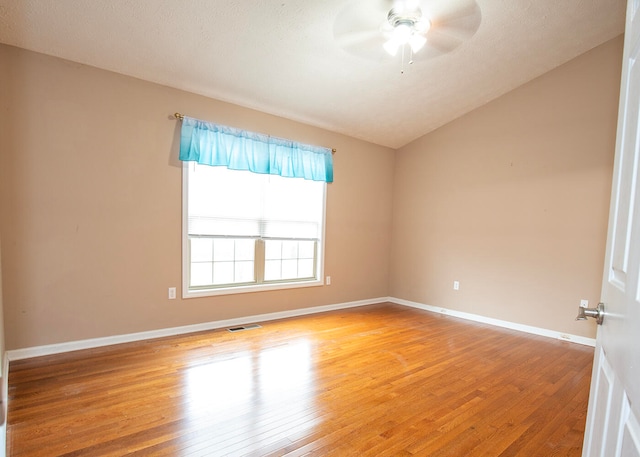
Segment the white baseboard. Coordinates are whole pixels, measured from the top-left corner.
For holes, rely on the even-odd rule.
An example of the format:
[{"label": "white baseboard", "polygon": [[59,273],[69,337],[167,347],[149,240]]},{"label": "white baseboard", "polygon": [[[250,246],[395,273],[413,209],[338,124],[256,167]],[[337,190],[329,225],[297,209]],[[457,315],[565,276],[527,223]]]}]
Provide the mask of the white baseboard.
[{"label": "white baseboard", "polygon": [[555,331],[551,330],[487,317],[475,314],[458,311],[424,304],[405,300],[392,297],[388,297],[387,301],[398,304],[428,311],[483,323],[546,337],[572,342],[588,346],[595,347],[595,339]]},{"label": "white baseboard", "polygon": [[[10,361],[86,349],[163,337],[242,325],[337,310],[388,302],[492,325],[533,334],[595,347],[595,339],[558,332],[550,330],[448,309],[391,297],[381,297],[371,299],[271,313],[243,317],[163,329],[128,334],[82,340],[7,351],[5,359],[6,365]],[[1,381],[6,382],[6,375]]]},{"label": "white baseboard", "polygon": [[11,361],[86,349],[163,337],[215,329],[238,326],[252,323],[261,322],[337,310],[382,303],[388,301],[387,297],[379,298],[299,309],[243,317],[163,329],[120,335],[61,343],[13,350],[7,352],[7,360]]}]

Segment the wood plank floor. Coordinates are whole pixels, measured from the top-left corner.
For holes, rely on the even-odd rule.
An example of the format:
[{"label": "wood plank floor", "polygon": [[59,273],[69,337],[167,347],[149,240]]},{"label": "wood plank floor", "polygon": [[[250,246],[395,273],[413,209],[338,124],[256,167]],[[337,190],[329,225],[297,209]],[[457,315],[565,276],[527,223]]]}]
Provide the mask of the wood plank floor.
[{"label": "wood plank floor", "polygon": [[592,348],[511,331],[395,305],[383,304],[264,323],[261,328],[232,333],[223,329],[12,362],[9,370],[8,447],[10,456],[272,456],[580,456],[583,437],[593,356]]}]

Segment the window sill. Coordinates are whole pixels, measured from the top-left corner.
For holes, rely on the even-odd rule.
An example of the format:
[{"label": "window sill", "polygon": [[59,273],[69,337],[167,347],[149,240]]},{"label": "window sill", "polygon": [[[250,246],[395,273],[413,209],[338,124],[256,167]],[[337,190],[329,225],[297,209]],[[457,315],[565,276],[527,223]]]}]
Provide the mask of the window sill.
[{"label": "window sill", "polygon": [[235,287],[227,287],[207,289],[189,290],[188,287],[183,287],[183,293],[182,298],[195,298],[212,296],[238,294],[243,293],[253,293],[258,292],[280,290],[298,288],[322,286],[325,283],[321,280],[311,280],[309,281],[288,282],[280,283],[234,286]]}]

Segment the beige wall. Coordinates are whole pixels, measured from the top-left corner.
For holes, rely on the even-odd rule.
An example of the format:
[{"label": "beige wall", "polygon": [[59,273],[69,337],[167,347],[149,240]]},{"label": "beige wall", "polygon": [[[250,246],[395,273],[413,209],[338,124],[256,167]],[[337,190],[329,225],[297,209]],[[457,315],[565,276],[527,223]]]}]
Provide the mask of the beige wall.
[{"label": "beige wall", "polygon": [[[0,83],[4,88],[0,111],[6,113],[0,141],[0,203],[4,297],[7,349],[13,349],[157,329],[265,313],[388,296],[391,208],[394,151],[312,127],[207,98],[85,66],[5,46],[0,46]],[[167,287],[181,285],[181,166],[177,160],[179,123],[169,117],[176,111],[211,121],[338,149],[335,159],[335,183],[328,185],[325,274],[332,276],[332,286],[185,300],[167,300]]]},{"label": "beige wall", "polygon": [[[251,315],[389,296],[589,337],[595,334],[593,323],[573,322],[580,298],[598,302],[603,258],[621,60],[622,40],[618,38],[404,147],[397,152],[326,131],[207,98],[50,57],[0,45],[0,225],[4,315],[7,349],[12,349],[165,328]],[[167,287],[181,285],[181,169],[177,157],[179,124],[169,117],[175,111],[233,126],[336,148],[335,181],[328,189],[326,274],[332,276],[332,286],[196,299],[167,300]],[[461,291],[452,291],[452,280],[461,281]]]},{"label": "beige wall", "polygon": [[[595,323],[574,321],[580,299],[588,299],[593,307],[599,299],[606,233],[616,125],[623,41],[619,37],[593,50],[402,148],[396,153],[390,291],[392,296],[417,302],[588,337],[595,337]],[[460,281],[461,288],[456,293],[451,286],[454,280]]]}]

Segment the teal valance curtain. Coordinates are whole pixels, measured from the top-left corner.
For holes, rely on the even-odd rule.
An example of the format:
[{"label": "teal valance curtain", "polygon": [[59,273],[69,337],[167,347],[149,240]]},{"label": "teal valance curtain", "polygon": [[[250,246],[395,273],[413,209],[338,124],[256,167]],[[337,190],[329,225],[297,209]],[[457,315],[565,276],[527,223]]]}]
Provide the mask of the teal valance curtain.
[{"label": "teal valance curtain", "polygon": [[331,149],[308,145],[207,122],[185,116],[182,120],[180,151],[180,161],[195,161],[200,164],[215,166],[225,166],[230,169],[239,170],[247,170],[255,173],[279,175],[285,177],[297,177],[316,181],[333,182],[333,161]]}]

